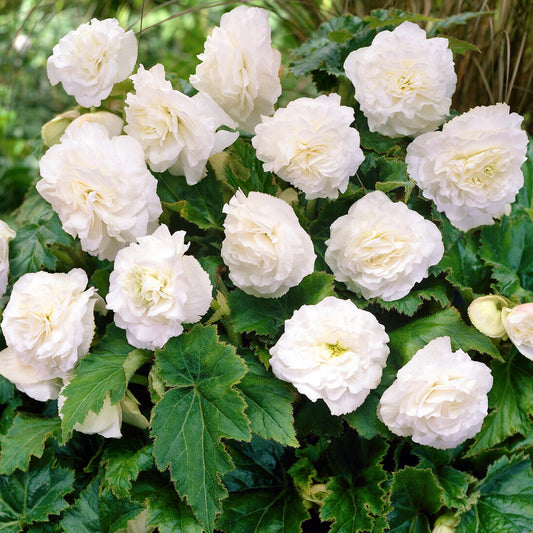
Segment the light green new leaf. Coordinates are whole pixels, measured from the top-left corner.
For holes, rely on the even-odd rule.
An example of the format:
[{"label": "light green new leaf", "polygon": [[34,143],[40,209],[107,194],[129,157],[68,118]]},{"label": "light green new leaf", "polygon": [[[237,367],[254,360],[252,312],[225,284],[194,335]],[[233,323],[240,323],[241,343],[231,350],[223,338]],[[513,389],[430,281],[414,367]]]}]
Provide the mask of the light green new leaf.
[{"label": "light green new leaf", "polygon": [[246,405],[242,397],[234,388],[247,371],[244,361],[236,355],[234,348],[219,341],[214,326],[206,327],[198,324],[190,332],[171,339],[162,350],[156,351],[156,368],[161,379],[171,388],[154,407],[152,422],[154,440],[154,455],[158,468],[162,471],[169,467],[171,476],[181,497],[186,497],[200,523],[208,530],[212,530],[215,515],[221,508],[220,500],[226,497],[227,492],[219,477],[229,471],[233,465],[221,439],[250,440],[249,422],[244,412]]},{"label": "light green new leaf", "polygon": [[61,432],[61,423],[59,417],[49,418],[41,418],[27,414],[19,413],[15,418],[12,425],[7,433],[2,439],[2,450],[0,456],[0,474],[11,474],[15,469],[26,470],[32,456],[41,457],[43,453],[45,444],[48,439],[52,437],[59,439]]},{"label": "light green new leaf", "polygon": [[395,472],[393,476],[391,495],[393,510],[387,517],[390,525],[390,533],[430,533],[431,518],[437,513],[442,506],[443,500],[443,490],[437,482],[434,475],[430,469],[419,469],[407,466],[405,469]]},{"label": "light green new leaf", "polygon": [[266,299],[253,297],[237,289],[231,292],[228,299],[231,315],[236,331],[241,332],[256,332],[260,335],[274,337],[279,334],[279,330],[285,320],[291,317],[294,311],[298,309],[303,305],[314,305],[326,297],[334,294],[333,276],[322,272],[314,272],[303,279],[301,283],[279,298]]},{"label": "light green new leaf", "polygon": [[488,468],[487,475],[475,488],[479,493],[479,498],[471,510],[461,517],[461,521],[456,529],[456,533],[490,533],[497,532],[522,533],[531,531],[533,520],[533,477],[530,459],[522,455],[507,457],[503,456]]},{"label": "light green new leaf", "polygon": [[493,380],[493,386],[488,395],[489,399],[489,406],[492,410],[485,419],[483,425],[467,455],[472,456],[482,451],[493,447],[499,444],[507,438],[518,433],[526,436],[531,426],[529,416],[533,417],[533,363],[513,349],[509,360],[505,363],[495,362],[492,370]]},{"label": "light green new leaf", "polygon": [[246,414],[250,420],[252,432],[257,434],[266,439],[271,439],[284,445],[297,447],[299,443],[296,439],[292,409],[292,398],[289,385],[269,373],[255,357],[246,357],[245,360],[248,367],[248,372],[236,387],[242,394],[247,404]]},{"label": "light green new leaf", "polygon": [[453,308],[449,308],[438,313],[411,322],[389,333],[390,340],[389,345],[391,352],[390,360],[395,362],[397,369],[406,364],[417,351],[422,348],[430,341],[441,336],[450,336],[453,349],[472,350],[487,354],[498,360],[502,360],[501,355],[490,339],[472,327],[465,324],[462,320],[457,310]]},{"label": "light green new leaf", "polygon": [[24,527],[35,522],[47,521],[49,515],[56,515],[69,506],[64,497],[73,491],[74,473],[70,470],[62,468],[54,464],[54,455],[48,450],[41,459],[33,460],[29,469],[25,472],[18,470],[8,476],[0,475],[0,531],[7,533],[14,533],[22,531]]},{"label": "light green new leaf", "polygon": [[148,511],[146,525],[156,527],[160,533],[202,533],[203,529],[194,516],[190,507],[181,501],[168,479],[160,474],[151,472],[141,474],[140,478],[133,484],[132,493],[132,498],[144,504]]},{"label": "light green new leaf", "polygon": [[75,369],[74,374],[69,384],[62,393],[66,399],[62,409],[62,429],[63,439],[67,440],[70,436],[76,423],[83,423],[89,411],[97,413],[101,410],[105,398],[109,393],[111,403],[115,404],[123,399],[128,382],[135,370],[150,359],[151,353],[145,350],[137,350],[127,343],[124,331],[112,324],[108,328],[104,336],[91,352],[81,359]]},{"label": "light green new leaf", "polygon": [[133,519],[143,510],[143,506],[126,498],[118,499],[109,492],[100,493],[98,478],[94,478],[71,507],[66,512],[60,524],[64,531],[80,533],[113,533],[122,528],[126,528],[128,521]]}]

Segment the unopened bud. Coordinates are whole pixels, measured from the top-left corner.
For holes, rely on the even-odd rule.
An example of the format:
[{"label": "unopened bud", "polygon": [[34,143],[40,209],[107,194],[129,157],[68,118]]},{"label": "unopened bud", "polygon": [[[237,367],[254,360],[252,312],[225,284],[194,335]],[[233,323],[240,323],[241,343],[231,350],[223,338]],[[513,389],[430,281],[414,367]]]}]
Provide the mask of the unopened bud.
[{"label": "unopened bud", "polygon": [[455,533],[455,527],[459,524],[459,519],[455,515],[451,513],[447,513],[439,517],[436,521],[433,528],[432,533]]},{"label": "unopened bud", "polygon": [[498,295],[489,295],[474,299],[468,308],[468,315],[473,325],[482,333],[492,338],[506,338],[507,334],[502,319],[502,309],[509,306],[508,300]]},{"label": "unopened bud", "polygon": [[107,130],[110,137],[117,136],[121,134],[124,123],[122,119],[116,115],[107,111],[98,111],[93,113],[86,113],[78,117],[68,125],[68,129],[79,127],[86,122],[98,123],[104,126]]},{"label": "unopened bud", "polygon": [[42,126],[41,131],[41,135],[44,144],[48,147],[50,147],[58,143],[61,137],[70,123],[80,115],[79,111],[75,110],[70,110],[57,116]]}]

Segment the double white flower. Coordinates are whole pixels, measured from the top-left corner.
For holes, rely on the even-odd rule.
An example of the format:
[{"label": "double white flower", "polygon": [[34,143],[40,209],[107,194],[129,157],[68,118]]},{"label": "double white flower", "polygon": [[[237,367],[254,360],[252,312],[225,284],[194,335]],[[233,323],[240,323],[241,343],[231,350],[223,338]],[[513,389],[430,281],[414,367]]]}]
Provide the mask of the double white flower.
[{"label": "double white flower", "polygon": [[146,71],[141,64],[137,73],[131,77],[135,88],[135,94],[127,93],[125,110],[127,123],[124,131],[137,140],[143,148],[150,168],[157,173],[167,170],[176,175],[184,175],[189,186],[198,182],[205,176],[205,167],[209,157],[220,152],[236,140],[239,133],[216,129],[223,125],[233,128],[235,124],[231,119],[207,94],[199,93],[192,98],[172,88],[170,82],[165,80],[165,72],[162,64],[158,64]]},{"label": "double white flower", "polygon": [[106,299],[108,308],[115,312],[115,323],[126,330],[128,342],[138,348],[156,349],[162,347],[170,337],[178,336],[183,330],[183,323],[195,323],[208,311],[212,296],[212,287],[208,276],[194,257],[185,254],[189,246],[184,244],[185,232],[179,231],[171,235],[166,225],[161,225],[152,235],[139,238],[137,242],[118,252],[110,279],[110,289]]},{"label": "double white flower", "polygon": [[521,166],[526,159],[527,135],[521,128],[522,116],[511,112],[507,104],[500,103],[492,106],[479,106],[453,119],[444,125],[441,132],[427,133],[418,137],[408,146],[406,160],[409,175],[422,190],[423,196],[434,201],[438,210],[445,213],[452,224],[463,232],[479,226],[493,224],[495,218],[499,218],[507,212],[524,182]]},{"label": "double white flower", "polygon": [[307,199],[322,198],[335,198],[347,189],[349,177],[353,175],[364,159],[358,132],[350,126],[354,119],[354,109],[340,105],[341,99],[336,93],[312,98],[300,98],[289,103],[287,107],[278,109],[272,117],[262,117],[262,123],[255,128],[256,135],[251,139],[258,159],[264,162],[264,170],[273,172],[305,193]]},{"label": "double white flower", "polygon": [[275,375],[280,379],[291,382],[301,394],[305,394],[311,400],[323,399],[333,415],[349,413],[361,405],[371,390],[378,386],[389,351],[387,344],[389,338],[384,328],[371,313],[358,309],[351,301],[328,297],[315,305],[305,305],[295,312],[291,318],[285,321],[285,331],[276,344],[270,350],[271,355],[270,364]]},{"label": "double white flower", "polygon": [[439,262],[444,252],[442,237],[437,227],[401,202],[392,202],[383,192],[375,191],[368,194],[351,206],[348,214],[337,219],[331,226],[330,238],[326,242],[327,247],[325,259],[338,281],[344,282],[349,289],[366,298],[379,297],[386,301],[397,300],[407,295],[415,284],[427,276],[429,267]]},{"label": "double white flower", "polygon": [[442,449],[453,448],[473,436],[480,430],[488,408],[488,399],[487,394],[491,389],[493,381],[490,370],[485,364],[473,361],[462,349],[452,352],[450,337],[440,337],[433,340],[417,352],[407,364],[399,370],[395,381],[383,394],[378,407],[378,416],[389,428],[393,433],[402,436],[411,436],[414,442]]}]

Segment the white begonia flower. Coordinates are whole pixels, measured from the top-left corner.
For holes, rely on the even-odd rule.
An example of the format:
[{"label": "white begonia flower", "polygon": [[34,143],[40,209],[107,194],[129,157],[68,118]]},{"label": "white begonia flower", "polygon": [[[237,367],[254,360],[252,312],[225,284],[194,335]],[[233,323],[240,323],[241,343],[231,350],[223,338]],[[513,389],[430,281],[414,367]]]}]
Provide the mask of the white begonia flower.
[{"label": "white begonia flower", "polygon": [[325,258],[337,281],[345,282],[348,289],[366,298],[379,297],[386,301],[394,301],[407,295],[416,283],[427,277],[429,267],[438,263],[443,256],[444,248],[441,235],[437,226],[400,202],[392,202],[382,191],[373,191],[353,204],[346,215],[339,218],[331,225]]},{"label": "white begonia flower", "polygon": [[109,96],[115,83],[125,80],[132,71],[137,59],[137,42],[133,31],[125,32],[119,25],[117,19],[108,19],[100,21],[93,18],[89,23],[84,23],[74,30],[65,35],[53,49],[53,54],[48,58],[47,67],[48,78],[53,86],[61,82],[66,93],[75,97],[76,101],[83,107],[99,106],[103,100]]},{"label": "white begonia flower", "polygon": [[190,77],[190,83],[198,90],[209,94],[224,111],[245,131],[253,133],[255,127],[261,120],[261,115],[270,116],[274,111],[274,105],[281,93],[281,85],[278,72],[281,64],[281,54],[271,46],[271,32],[268,23],[268,11],[255,7],[240,6],[221,16],[220,26],[213,29],[212,34],[207,37],[203,53],[198,56],[201,62],[196,69],[196,73]]},{"label": "white begonia flower", "polygon": [[354,112],[352,108],[340,105],[341,99],[336,93],[312,98],[300,98],[289,103],[287,107],[278,109],[272,117],[262,117],[262,123],[257,125],[252,140],[258,159],[264,162],[263,170],[274,172],[281,178],[304,192],[307,199],[322,198],[335,198],[347,189],[349,177],[353,175],[364,159],[358,132],[350,126],[354,119]]},{"label": "white begonia flower", "polygon": [[533,303],[525,303],[512,308],[503,308],[501,318],[507,334],[512,343],[514,344],[520,353],[529,359],[533,361]]},{"label": "white begonia flower", "polygon": [[361,110],[367,118],[370,130],[387,136],[414,135],[434,130],[443,123],[451,105],[451,98],[455,90],[457,79],[454,69],[453,55],[448,46],[448,40],[440,37],[427,39],[425,31],[412,22],[405,21],[391,32],[387,30],[378,33],[369,47],[361,48],[350,53],[344,64],[345,73],[355,87],[355,99],[359,102]]},{"label": "white begonia flower", "polygon": [[47,395],[51,398],[55,398],[59,389],[57,379],[62,379],[69,375],[77,361],[87,353],[93,337],[95,326],[93,312],[98,297],[94,288],[86,289],[87,276],[82,269],[73,269],[68,274],[40,272],[25,274],[14,284],[10,299],[4,311],[1,326],[8,348],[2,352],[0,368],[0,373],[13,382],[20,390],[38,399],[49,399],[41,397]]},{"label": "white begonia flower", "polygon": [[351,412],[362,404],[371,390],[378,387],[389,351],[387,344],[389,338],[384,328],[371,313],[360,309],[350,301],[328,296],[316,305],[305,305],[296,311],[290,319],[286,320],[284,333],[270,351],[271,355],[270,364],[275,375],[280,379],[291,382],[301,394],[305,395],[311,400],[323,399],[333,415],[339,415]]},{"label": "white begonia flower", "polygon": [[[111,405],[110,394],[107,393],[100,411],[96,413],[89,411],[83,423],[78,422],[74,426],[74,430],[87,434],[99,434],[107,438],[121,438],[122,411],[119,403]],[[63,419],[62,409],[66,400],[61,390],[58,397],[58,416]],[[69,383],[67,379],[63,388]]]},{"label": "white begonia flower", "polygon": [[128,342],[138,348],[156,349],[161,347],[172,337],[180,335],[183,330],[182,323],[195,323],[208,311],[212,298],[212,287],[208,275],[194,257],[185,255],[189,245],[184,244],[185,232],[179,231],[171,235],[166,225],[161,225],[152,235],[139,238],[137,242],[118,252],[110,279],[110,289],[106,299],[108,308],[114,311],[116,325],[126,330]]},{"label": "white begonia flower", "polygon": [[15,237],[16,233],[4,221],[0,220],[0,297],[4,294],[6,290],[8,282],[9,266],[9,242]]},{"label": "white begonia flower", "polygon": [[142,148],[136,140],[126,135],[110,138],[106,127],[96,122],[84,122],[78,127],[71,124],[61,139],[60,143],[53,146],[45,153],[40,162],[41,179],[36,185],[37,190],[52,206],[59,216],[65,231],[71,235],[80,238],[82,249],[99,258],[113,260],[118,250],[150,232],[157,226],[157,220],[162,211],[161,203],[156,191],[157,181],[147,169]]},{"label": "white begonia flower", "polygon": [[488,408],[487,394],[491,389],[493,380],[489,367],[480,362],[475,362],[462,350],[452,351],[450,337],[438,337],[416,352],[410,361],[398,371],[396,380],[383,394],[378,407],[378,416],[394,434],[402,436],[411,436],[414,442],[440,449],[453,448],[473,436],[480,430]]},{"label": "white begonia flower", "polygon": [[239,190],[223,208],[226,218],[224,223],[225,237],[222,243],[221,255],[224,262],[229,268],[229,276],[232,282],[243,291],[256,297],[276,298],[284,294],[292,287],[298,285],[305,276],[312,273],[316,256],[311,239],[301,226],[291,206],[281,199],[264,193],[252,191],[247,197]]},{"label": "white begonia flower", "polygon": [[479,226],[493,224],[495,219],[509,212],[509,205],[525,182],[520,166],[525,161],[528,141],[526,132],[521,129],[522,116],[511,112],[507,104],[500,103],[490,106],[479,106],[453,119],[444,125],[441,132],[426,133],[417,138],[408,146],[406,159],[408,174],[422,190],[423,196],[434,201],[438,210],[445,213],[452,224],[463,232]]},{"label": "white begonia flower", "polygon": [[194,185],[205,176],[205,168],[208,158],[220,152],[233,143],[238,136],[238,132],[216,131],[220,126],[236,127],[233,121],[207,94],[199,93],[192,98],[172,88],[171,83],[165,80],[165,72],[162,64],[158,64],[146,71],[141,64],[137,73],[131,77],[136,92],[127,94],[125,111],[127,123],[125,132],[138,140],[145,152],[149,167],[156,172],[162,172],[168,169],[173,175],[185,175],[188,185]]}]

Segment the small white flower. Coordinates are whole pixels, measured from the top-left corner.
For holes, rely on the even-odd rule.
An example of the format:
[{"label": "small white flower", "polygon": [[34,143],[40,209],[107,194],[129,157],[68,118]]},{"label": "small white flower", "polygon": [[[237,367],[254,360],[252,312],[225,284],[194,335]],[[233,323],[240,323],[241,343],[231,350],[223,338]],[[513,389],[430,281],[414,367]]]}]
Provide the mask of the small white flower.
[{"label": "small white flower", "polygon": [[185,232],[179,231],[171,235],[166,225],[161,225],[152,235],[139,238],[137,242],[118,252],[110,279],[110,289],[106,299],[108,308],[115,312],[115,323],[126,331],[128,342],[138,348],[159,349],[172,337],[180,335],[183,330],[182,323],[195,323],[208,311],[212,298],[212,287],[208,275],[193,256],[184,255],[189,246],[184,244]]},{"label": "small white flower", "polygon": [[[111,405],[109,392],[104,400],[101,410],[97,413],[89,411],[83,423],[76,423],[73,429],[86,434],[99,434],[107,438],[121,438],[122,411],[120,404]],[[58,397],[58,413],[60,418],[63,418],[62,409],[66,400],[61,390]],[[68,384],[67,380],[63,388]]]},{"label": "small white flower", "polygon": [[479,226],[494,224],[494,219],[510,212],[509,206],[524,183],[521,165],[525,161],[528,141],[526,132],[521,129],[522,116],[511,112],[507,104],[500,103],[490,106],[479,106],[453,119],[444,125],[441,132],[426,133],[417,138],[408,146],[406,159],[408,174],[422,190],[423,196],[434,201],[438,210],[445,213],[452,224],[463,232]]},{"label": "small white flower", "polygon": [[388,427],[394,433],[401,436],[411,436],[414,442],[442,449],[453,448],[473,436],[480,430],[488,408],[487,394],[491,389],[493,381],[490,370],[485,364],[473,361],[462,349],[452,352],[450,337],[440,337],[431,341],[423,348],[417,351],[410,361],[399,370],[395,382],[384,392],[378,407],[378,416]]},{"label": "small white flower", "polygon": [[243,129],[251,134],[263,115],[268,116],[274,112],[274,105],[281,93],[281,85],[278,74],[281,62],[281,54],[271,47],[271,32],[268,23],[268,11],[255,7],[240,6],[222,16],[219,27],[214,28],[212,34],[207,37],[203,53],[198,56],[201,62],[197,67],[195,74],[190,77],[191,84],[198,90],[209,94],[217,103]]},{"label": "small white flower", "polygon": [[350,300],[341,300],[334,297],[328,297],[315,305],[305,305],[295,312],[291,318],[285,321],[285,331],[276,344],[270,350],[271,355],[270,364],[275,375],[280,379],[291,382],[301,394],[305,394],[311,400],[323,399],[333,415],[338,415],[351,412],[361,405],[371,390],[378,386],[389,351],[387,344],[389,338],[384,328],[371,313],[359,309]]},{"label": "small white flower", "polygon": [[314,98],[300,98],[289,103],[287,107],[278,109],[272,117],[262,117],[262,123],[256,126],[256,135],[251,139],[259,160],[264,161],[263,170],[275,172],[279,177],[306,193],[306,199],[323,198],[335,198],[346,190],[349,180],[364,159],[358,132],[350,126],[354,119],[354,113],[352,108],[340,105],[341,97],[335,93]]},{"label": "small white flower", "polygon": [[9,242],[15,237],[16,233],[4,221],[0,220],[0,297],[4,294],[6,290],[8,281],[9,265]]},{"label": "small white flower", "polygon": [[373,191],[352,205],[347,215],[338,218],[331,226],[330,238],[326,242],[327,247],[325,259],[338,281],[344,282],[349,289],[366,298],[379,297],[386,301],[397,300],[407,295],[416,283],[427,277],[429,267],[439,262],[444,252],[442,237],[436,225],[426,219],[400,202],[392,202],[382,191]]},{"label": "small white flower", "polygon": [[383,31],[378,33],[369,47],[361,48],[350,53],[344,64],[346,75],[355,86],[355,97],[368,120],[369,129],[386,136],[413,135],[435,130],[444,120],[449,111],[457,79],[454,69],[453,56],[448,47],[448,41],[444,38],[436,38],[426,39],[426,32],[413,23],[406,21],[392,31]]},{"label": "small white flower", "polygon": [[516,347],[520,353],[529,359],[533,360],[533,303],[525,303],[517,306],[511,309],[505,307],[502,311],[501,318],[508,336],[511,341]]},{"label": "small white flower", "polygon": [[292,287],[298,285],[305,276],[312,273],[316,256],[311,239],[300,225],[292,208],[285,201],[267,194],[253,191],[246,197],[240,189],[223,208],[226,218],[224,223],[225,238],[222,244],[221,257],[229,268],[229,277],[234,284],[248,294],[259,297],[278,297],[284,294]]},{"label": "small white flower", "polygon": [[53,86],[61,82],[66,93],[73,96],[82,107],[99,106],[102,100],[108,97],[115,83],[123,81],[132,71],[137,59],[137,43],[135,35],[132,31],[125,32],[119,25],[117,19],[108,19],[100,21],[93,18],[89,23],[84,23],[74,30],[65,35],[53,49],[53,55],[48,58],[47,67],[48,78]]},{"label": "small white flower", "polygon": [[41,180],[35,185],[41,196],[49,202],[58,214],[65,231],[74,237],[79,236],[83,250],[104,259],[113,260],[118,250],[153,230],[162,211],[161,204],[156,191],[157,182],[147,169],[142,148],[134,138],[124,135],[110,138],[108,130],[100,123],[85,121],[78,127],[73,123],[68,127],[59,144],[53,145],[40,160]]},{"label": "small white flower", "polygon": [[93,312],[97,297],[94,288],[85,289],[88,281],[85,272],[80,269],[73,269],[68,274],[40,272],[25,274],[14,284],[10,299],[4,311],[1,327],[9,349],[2,351],[0,371],[6,378],[12,380],[19,389],[35,397],[31,392],[34,384],[38,396],[49,394],[55,398],[59,389],[57,385],[57,378],[63,379],[70,373],[77,361],[87,353],[93,337],[95,326]]},{"label": "small white flower", "polygon": [[234,127],[234,123],[210,97],[200,92],[191,98],[180,92],[172,89],[170,82],[165,80],[165,72],[162,64],[158,64],[146,71],[141,64],[137,73],[131,77],[134,83],[136,94],[128,93],[125,108],[127,123],[125,132],[138,140],[145,152],[148,163],[153,171],[162,172],[168,169],[172,174],[185,176],[188,184],[193,185],[204,177],[206,163],[209,157],[220,152],[235,141],[238,136],[238,132],[216,131],[222,125]]}]

